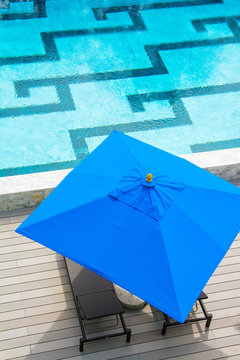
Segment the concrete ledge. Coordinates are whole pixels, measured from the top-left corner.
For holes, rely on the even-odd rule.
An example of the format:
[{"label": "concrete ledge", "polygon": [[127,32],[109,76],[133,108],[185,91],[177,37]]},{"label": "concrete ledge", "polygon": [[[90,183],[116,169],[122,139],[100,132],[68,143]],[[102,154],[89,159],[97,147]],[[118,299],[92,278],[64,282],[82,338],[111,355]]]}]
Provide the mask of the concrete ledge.
[{"label": "concrete ledge", "polygon": [[[72,169],[65,170],[61,170],[14,176],[0,178],[0,211],[4,211],[38,206]],[[239,185],[240,183],[240,148],[233,148],[235,149],[230,149],[182,155],[179,157],[181,157],[234,184]]]},{"label": "concrete ledge", "polygon": [[214,151],[183,155],[181,157],[210,172],[236,185],[240,185],[240,148],[233,148],[235,149],[230,149]]}]

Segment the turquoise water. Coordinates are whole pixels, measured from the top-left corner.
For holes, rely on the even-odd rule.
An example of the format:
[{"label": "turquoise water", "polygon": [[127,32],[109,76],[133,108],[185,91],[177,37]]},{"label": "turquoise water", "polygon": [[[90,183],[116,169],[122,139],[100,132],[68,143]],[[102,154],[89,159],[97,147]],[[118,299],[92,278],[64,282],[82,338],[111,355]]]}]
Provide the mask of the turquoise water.
[{"label": "turquoise water", "polygon": [[240,147],[240,0],[180,0],[176,1],[100,0],[83,1],[77,0],[38,0],[32,1],[4,0],[0,5],[0,176],[61,169],[74,166],[98,145],[114,128],[167,151],[178,154]]}]

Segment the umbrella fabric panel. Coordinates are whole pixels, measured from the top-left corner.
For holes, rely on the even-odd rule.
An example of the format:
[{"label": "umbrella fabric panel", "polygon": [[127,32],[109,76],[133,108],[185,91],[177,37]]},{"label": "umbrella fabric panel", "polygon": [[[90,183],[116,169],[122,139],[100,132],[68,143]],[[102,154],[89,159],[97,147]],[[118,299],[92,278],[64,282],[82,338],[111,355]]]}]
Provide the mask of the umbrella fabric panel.
[{"label": "umbrella fabric panel", "polygon": [[157,221],[139,211],[112,198],[108,197],[45,220],[45,221],[33,224],[23,229],[19,232],[64,255],[114,282],[160,309],[167,312],[175,318],[179,319],[179,311],[171,273]]},{"label": "umbrella fabric panel", "polygon": [[186,187],[166,213],[160,223],[161,231],[165,246],[169,262],[169,266],[172,271],[172,276],[175,288],[178,295],[178,303],[182,316],[181,321],[183,322],[204,287],[214,271],[226,253],[239,230],[239,216],[235,209],[240,208],[240,200],[230,194],[224,194],[223,200],[226,201],[226,210],[221,205],[221,196],[217,196],[217,192],[209,192],[209,194],[204,196],[205,191],[193,188]]},{"label": "umbrella fabric panel", "polygon": [[193,222],[197,224],[208,233],[212,240],[217,242],[217,243],[223,250],[225,254],[240,230],[240,194],[234,194],[230,192],[221,192],[217,190],[209,189],[186,187],[183,195],[184,199],[180,196],[176,201],[176,206],[182,206],[183,210],[191,217]]},{"label": "umbrella fabric panel", "polygon": [[82,174],[80,178],[76,177],[72,171],[50,194],[37,208],[24,222],[19,228],[28,226],[37,222],[43,221],[49,218],[71,210],[80,206],[91,202],[95,200],[99,197],[107,195],[108,191],[113,188],[113,184],[117,184],[118,179],[108,176],[98,176]]},{"label": "umbrella fabric panel", "polygon": [[43,220],[47,218],[69,210],[107,195],[117,184],[120,178],[126,174],[132,168],[136,167],[134,157],[129,156],[129,150],[124,146],[122,146],[122,141],[118,135],[109,137],[89,155],[71,172],[63,180],[28,218],[24,223],[25,226],[35,222]]},{"label": "umbrella fabric panel", "polygon": [[219,258],[223,255],[223,251],[212,240],[204,231],[187,216],[183,214],[182,210],[177,207],[173,207],[168,211],[178,218],[178,224],[169,223],[166,215],[162,220],[160,224],[170,267],[172,271],[172,276],[178,299],[178,304],[181,312],[180,319],[175,319],[183,323],[195,302],[215,268],[215,260],[213,266],[212,256]]}]

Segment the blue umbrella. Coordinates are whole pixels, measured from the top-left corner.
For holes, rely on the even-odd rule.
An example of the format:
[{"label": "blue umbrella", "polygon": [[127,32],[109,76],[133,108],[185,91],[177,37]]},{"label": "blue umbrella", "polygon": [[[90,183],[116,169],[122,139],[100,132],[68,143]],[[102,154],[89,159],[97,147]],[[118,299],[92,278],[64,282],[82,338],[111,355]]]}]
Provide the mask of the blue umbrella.
[{"label": "blue umbrella", "polygon": [[17,232],[32,239],[81,264],[115,283],[141,298],[180,322],[184,322],[194,303],[217,266],[226,253],[240,229],[240,189],[181,158],[151,146],[119,132],[115,131],[76,167],[56,188],[38,208],[18,227]]}]

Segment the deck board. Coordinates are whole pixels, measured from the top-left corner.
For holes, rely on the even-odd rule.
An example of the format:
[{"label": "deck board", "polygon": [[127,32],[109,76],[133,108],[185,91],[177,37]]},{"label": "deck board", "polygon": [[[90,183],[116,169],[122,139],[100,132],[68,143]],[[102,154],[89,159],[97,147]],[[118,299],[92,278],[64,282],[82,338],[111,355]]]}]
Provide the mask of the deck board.
[{"label": "deck board", "polygon": [[[238,235],[230,249],[205,287],[210,298],[205,303],[209,311],[213,313],[213,320],[209,331],[205,331],[204,323],[184,325],[169,329],[165,338],[160,334],[163,320],[162,312],[148,305],[143,310],[130,310],[126,312],[126,324],[132,328],[133,336],[130,344],[126,344],[124,338],[110,339],[93,343],[86,344],[84,354],[79,353],[78,348],[80,329],[64,262],[62,256],[24,237],[19,236],[13,231],[28,215],[33,209],[21,209],[23,210],[0,214],[0,311],[1,331],[0,336],[1,344],[0,359],[30,360],[105,360],[109,359],[122,360],[156,360],[163,359],[174,360],[205,360],[222,359],[237,360],[240,356],[240,306],[239,302],[240,292],[240,235]],[[110,318],[99,321],[93,321],[89,326],[90,332],[100,334],[104,333],[105,327],[115,323],[115,318]]]}]

